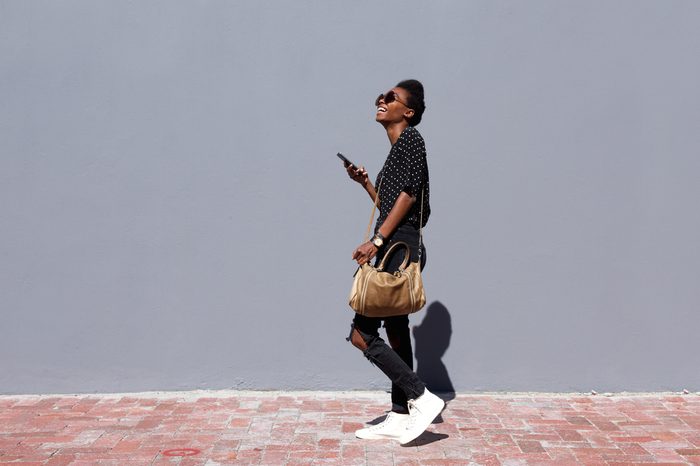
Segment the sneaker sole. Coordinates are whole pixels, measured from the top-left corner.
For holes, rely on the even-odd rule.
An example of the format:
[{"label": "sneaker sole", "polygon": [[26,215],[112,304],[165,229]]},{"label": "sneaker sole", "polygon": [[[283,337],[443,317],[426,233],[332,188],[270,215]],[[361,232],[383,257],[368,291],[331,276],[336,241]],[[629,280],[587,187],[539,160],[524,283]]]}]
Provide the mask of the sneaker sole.
[{"label": "sneaker sole", "polygon": [[382,435],[372,434],[365,436],[361,436],[356,433],[356,435],[355,433],[356,438],[366,440],[398,440],[400,436],[396,436]]}]

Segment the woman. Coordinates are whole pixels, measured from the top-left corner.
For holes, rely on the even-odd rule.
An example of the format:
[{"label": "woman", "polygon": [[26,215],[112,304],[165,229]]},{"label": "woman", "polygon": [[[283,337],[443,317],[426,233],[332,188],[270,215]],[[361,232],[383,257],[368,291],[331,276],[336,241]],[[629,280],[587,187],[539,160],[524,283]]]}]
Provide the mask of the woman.
[{"label": "woman", "polygon": [[[427,221],[430,214],[428,169],[424,141],[415,126],[419,124],[425,109],[423,85],[415,79],[401,82],[385,94],[381,94],[376,101],[376,120],[384,127],[391,144],[391,150],[373,185],[364,167],[346,166],[349,176],[366,190],[373,202],[378,198],[379,215],[372,239],[356,248],[351,257],[361,265],[368,262],[376,256],[377,264],[393,242],[402,241],[409,243],[412,261],[420,261],[424,265],[425,256],[420,229]],[[382,423],[356,431],[356,437],[366,439],[396,439],[405,444],[420,436],[444,407],[444,402],[429,391],[413,371],[413,356],[407,315],[384,318],[374,318],[355,314],[349,340],[392,381],[392,409]],[[388,261],[387,272],[396,271],[403,258],[403,254],[394,254]],[[383,321],[390,346],[377,333]]]}]

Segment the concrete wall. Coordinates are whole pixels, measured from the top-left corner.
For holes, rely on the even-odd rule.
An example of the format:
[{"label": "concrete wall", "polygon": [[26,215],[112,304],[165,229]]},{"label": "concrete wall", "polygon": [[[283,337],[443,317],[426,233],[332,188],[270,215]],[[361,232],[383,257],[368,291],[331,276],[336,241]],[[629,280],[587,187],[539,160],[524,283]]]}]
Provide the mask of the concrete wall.
[{"label": "concrete wall", "polygon": [[418,370],[432,386],[459,390],[700,390],[700,286],[700,157],[700,3],[693,1],[445,1],[441,2],[239,1],[4,1],[0,5],[0,393],[127,391],[209,388],[300,389],[387,388],[385,378],[345,341],[351,316],[346,300],[355,267],[349,256],[363,235],[371,204],[359,187],[348,180],[334,154],[341,150],[375,175],[390,148],[385,133],[373,120],[375,96],[403,78],[419,78],[425,83],[428,109],[419,128],[426,139],[431,173],[433,217],[425,233],[429,262],[424,275],[430,306],[414,318]]}]

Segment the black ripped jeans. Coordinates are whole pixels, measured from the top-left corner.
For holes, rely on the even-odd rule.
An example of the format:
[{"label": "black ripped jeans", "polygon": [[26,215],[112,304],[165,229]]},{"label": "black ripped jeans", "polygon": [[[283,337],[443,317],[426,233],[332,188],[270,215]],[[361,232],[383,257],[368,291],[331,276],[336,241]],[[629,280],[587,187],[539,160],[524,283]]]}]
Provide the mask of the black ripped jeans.
[{"label": "black ripped jeans", "polygon": [[[393,406],[392,410],[399,412],[408,412],[408,400],[417,398],[422,395],[425,389],[425,384],[418,377],[413,370],[413,356],[408,315],[379,318],[367,317],[355,313],[352,326],[360,335],[367,345],[367,350],[363,353],[368,360],[379,368],[392,382],[391,398]],[[411,251],[411,261],[419,261],[418,246],[418,230],[408,225],[401,225],[382,248],[378,252],[376,260],[377,265],[394,241],[403,241],[409,244]],[[397,270],[403,259],[404,254],[402,249],[398,253],[388,258],[387,271],[392,272]],[[379,330],[383,320],[390,347],[379,335]],[[421,269],[425,266],[425,248],[420,253]]]}]

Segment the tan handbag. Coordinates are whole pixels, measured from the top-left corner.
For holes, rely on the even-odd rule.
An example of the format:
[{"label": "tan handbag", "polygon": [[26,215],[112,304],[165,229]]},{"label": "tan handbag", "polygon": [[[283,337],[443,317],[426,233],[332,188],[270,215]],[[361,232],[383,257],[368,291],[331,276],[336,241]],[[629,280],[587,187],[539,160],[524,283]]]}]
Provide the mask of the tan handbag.
[{"label": "tan handbag", "polygon": [[[410,248],[406,242],[396,242],[387,250],[379,265],[375,268],[371,264],[366,263],[359,267],[355,274],[349,298],[349,305],[357,313],[365,316],[382,318],[391,316],[411,314],[419,310],[425,305],[426,301],[420,270],[420,252],[422,248],[422,231],[423,191],[421,197],[419,262],[410,262]],[[405,248],[405,257],[398,271],[392,273],[384,271],[388,258],[400,247]],[[380,181],[365,239],[367,242],[377,204],[381,185]]]},{"label": "tan handbag", "polygon": [[[410,262],[410,248],[406,242],[396,242],[389,248],[379,264],[376,268],[368,263],[364,264],[357,270],[350,294],[349,305],[359,314],[371,317],[386,317],[413,313],[419,310],[425,305],[426,301],[421,275],[419,262]],[[387,260],[399,248],[405,248],[405,257],[398,271],[392,273],[384,271]]]}]

